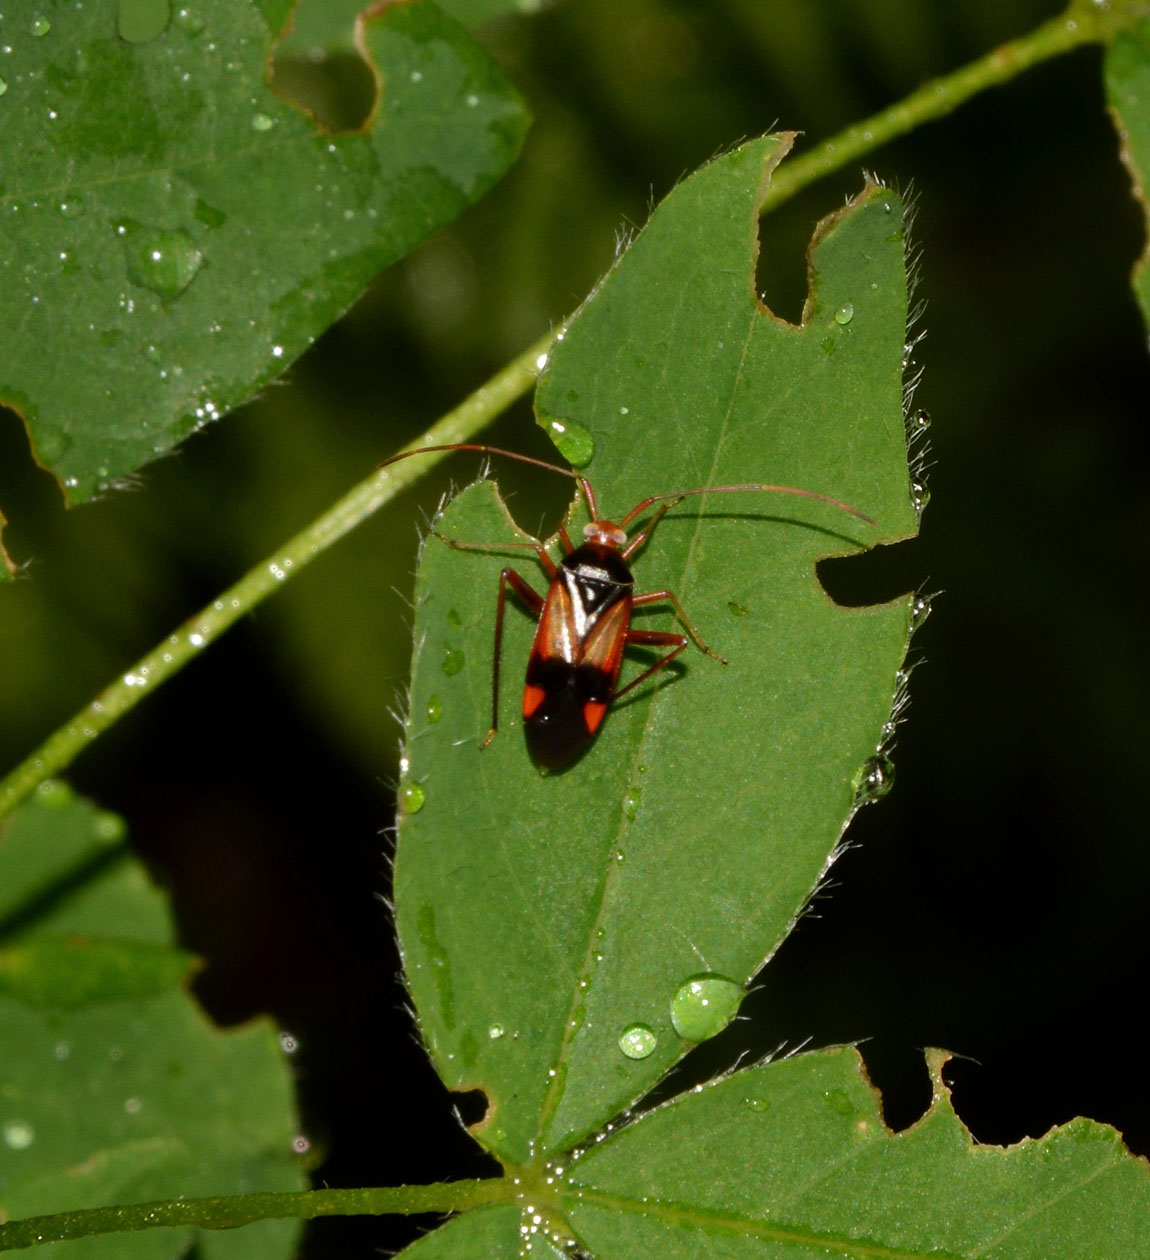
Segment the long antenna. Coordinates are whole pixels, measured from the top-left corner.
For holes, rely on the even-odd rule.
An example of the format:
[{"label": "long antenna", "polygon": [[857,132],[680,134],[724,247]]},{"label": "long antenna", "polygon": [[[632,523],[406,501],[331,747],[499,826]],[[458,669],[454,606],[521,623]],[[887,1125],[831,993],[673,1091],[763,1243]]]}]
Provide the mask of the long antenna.
[{"label": "long antenna", "polygon": [[414,456],[432,452],[459,451],[474,451],[498,455],[555,472],[575,480],[580,487],[587,503],[592,520],[599,518],[594,493],[586,477],[568,468],[517,452],[484,444],[459,443],[455,444],[431,445],[414,450],[402,452],[383,461],[378,465],[380,469]]},{"label": "long antenna", "polygon": [[[649,496],[636,505],[620,522],[620,527],[624,528],[654,503],[713,493],[738,492],[783,493],[802,497],[821,502],[848,513],[872,525],[877,525],[877,521],[866,513],[840,500],[807,489],[767,483],[742,483],[689,489]],[[504,457],[551,471],[575,480],[584,495],[592,521],[599,519],[595,495],[587,478],[571,469],[521,453],[485,444],[457,443],[453,444],[431,445],[400,453],[383,461],[377,466],[381,469],[395,463],[424,453],[454,451],[475,451]]]},{"label": "long antenna", "polygon": [[650,496],[642,501],[625,516],[620,523],[622,529],[654,503],[670,499],[677,500],[691,496],[728,492],[754,492],[790,494],[818,501],[849,513],[871,525],[877,525],[877,521],[866,513],[840,500],[806,489],[782,485],[762,483],[746,483],[695,488]]}]

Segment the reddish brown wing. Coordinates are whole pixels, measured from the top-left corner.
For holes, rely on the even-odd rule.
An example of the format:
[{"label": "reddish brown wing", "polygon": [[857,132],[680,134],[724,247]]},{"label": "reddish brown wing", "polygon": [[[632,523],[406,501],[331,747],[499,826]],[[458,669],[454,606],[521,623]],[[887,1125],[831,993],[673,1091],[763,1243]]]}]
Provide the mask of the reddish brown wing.
[{"label": "reddish brown wing", "polygon": [[601,702],[587,702],[584,707],[584,721],[590,734],[594,734],[603,720],[620,671],[632,609],[631,595],[625,595],[610,605],[592,627],[582,648],[578,664],[597,670],[602,676],[601,687],[596,689],[605,699]]}]

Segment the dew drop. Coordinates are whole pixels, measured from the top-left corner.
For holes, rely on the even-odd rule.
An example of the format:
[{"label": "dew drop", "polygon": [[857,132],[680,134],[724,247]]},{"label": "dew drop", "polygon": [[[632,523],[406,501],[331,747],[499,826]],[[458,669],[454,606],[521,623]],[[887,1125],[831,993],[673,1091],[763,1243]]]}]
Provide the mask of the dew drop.
[{"label": "dew drop", "polygon": [[855,804],[860,806],[874,802],[887,795],[894,785],[895,771],[894,763],[885,754],[876,754],[867,761],[861,769],[855,779]]},{"label": "dew drop", "polygon": [[686,1040],[700,1042],[715,1036],[725,1028],[736,1015],[743,996],[743,987],[724,977],[708,973],[689,978],[677,990],[671,1002],[671,1020],[676,1032]]},{"label": "dew drop", "polygon": [[624,800],[624,805],[625,815],[628,821],[634,821],[641,801],[642,792],[640,787],[634,786],[629,791]]},{"label": "dew drop", "polygon": [[297,1038],[293,1035],[283,1030],[279,1035],[278,1041],[281,1051],[286,1054],[293,1054],[297,1052],[299,1048],[299,1043]]},{"label": "dew drop", "polygon": [[7,91],[8,86],[6,81],[2,78],[0,78],[0,97]]},{"label": "dew drop", "polygon": [[426,719],[429,724],[437,723],[441,719],[443,712],[443,708],[442,703],[438,696],[432,695],[428,700],[426,708]]},{"label": "dew drop", "polygon": [[252,128],[259,132],[268,132],[274,125],[274,120],[266,114],[261,112],[256,114],[252,117],[251,124]]},{"label": "dew drop", "polygon": [[930,492],[925,482],[915,478],[911,484],[911,500],[916,512],[921,514],[930,501]]},{"label": "dew drop", "polygon": [[910,419],[910,428],[913,435],[923,434],[931,427],[931,417],[927,411],[920,409],[913,414]]},{"label": "dew drop", "polygon": [[456,609],[453,608],[448,611],[446,619],[451,626],[459,628],[462,624],[462,618],[460,614]]},{"label": "dew drop", "polygon": [[24,1150],[31,1146],[35,1139],[35,1132],[32,1126],[25,1121],[18,1119],[6,1121],[1,1130],[5,1144],[13,1150]]},{"label": "dew drop", "polygon": [[206,24],[205,20],[195,9],[182,5],[174,14],[174,23],[185,35],[194,36],[202,32]]},{"label": "dew drop", "polygon": [[578,421],[550,418],[546,426],[548,432],[560,453],[572,466],[581,468],[589,464],[594,454],[594,439],[590,431]]},{"label": "dew drop", "polygon": [[488,1035],[490,1040],[494,1041],[503,1038],[505,1034],[505,1029],[500,1023],[492,1023],[488,1029]]},{"label": "dew drop", "polygon": [[139,44],[148,42],[160,36],[167,27],[170,16],[170,0],[120,0],[118,7],[118,22],[117,27],[119,36],[127,42]]},{"label": "dew drop", "polygon": [[931,601],[929,596],[918,594],[912,598],[910,606],[910,628],[916,631],[928,618],[931,611]]},{"label": "dew drop", "polygon": [[37,13],[32,16],[29,26],[30,33],[35,37],[41,37],[46,35],[51,29],[51,23],[49,19],[42,14]]},{"label": "dew drop", "polygon": [[618,1041],[619,1047],[623,1054],[630,1059],[641,1060],[650,1056],[654,1051],[657,1045],[657,1037],[655,1033],[648,1025],[641,1023],[636,1023],[627,1027],[620,1036]]},{"label": "dew drop", "polygon": [[129,278],[135,283],[151,289],[165,299],[173,299],[185,290],[200,269],[204,257],[190,235],[182,230],[171,231],[149,227],[126,219],[117,225],[116,231],[124,248]]},{"label": "dew drop", "polygon": [[400,795],[402,808],[405,815],[409,815],[419,812],[423,807],[426,801],[426,793],[424,787],[418,783],[410,783],[402,788]]},{"label": "dew drop", "polygon": [[744,1099],[744,1103],[753,1111],[761,1114],[769,1109],[769,1102],[761,1097],[751,1096]]},{"label": "dew drop", "polygon": [[455,676],[463,669],[465,662],[465,655],[462,649],[446,644],[442,666],[443,673],[449,677]]},{"label": "dew drop", "polygon": [[845,325],[850,323],[854,316],[854,307],[853,302],[847,301],[840,305],[835,312],[834,317],[835,322],[840,325]]}]

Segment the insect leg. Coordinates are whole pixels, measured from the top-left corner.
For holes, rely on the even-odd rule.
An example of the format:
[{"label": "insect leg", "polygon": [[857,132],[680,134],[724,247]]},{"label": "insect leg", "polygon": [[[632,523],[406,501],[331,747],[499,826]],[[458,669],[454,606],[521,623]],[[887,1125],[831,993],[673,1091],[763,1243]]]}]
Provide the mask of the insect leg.
[{"label": "insect leg", "polygon": [[669,590],[663,590],[633,596],[633,606],[640,606],[666,600],[671,603],[677,617],[684,626],[697,647],[705,654],[717,660],[725,666],[728,662],[709,648],[700,637],[697,630],[683,608],[675,594]]},{"label": "insect leg", "polygon": [[690,641],[687,636],[675,633],[628,628],[626,635],[627,645],[650,646],[668,646],[674,649],[657,661],[628,684],[614,693],[611,698],[612,703],[640,684],[653,674],[667,665],[687,647]]},{"label": "insect leg", "polygon": [[[499,684],[504,608],[507,588],[511,588],[527,607],[531,614],[537,618],[541,615],[545,604],[544,598],[514,569],[504,568],[501,573],[496,618],[492,676],[492,725],[487,735],[479,746],[481,750],[487,747],[497,732]],[[554,566],[544,549],[538,548],[540,559],[550,573],[554,573]]]},{"label": "insect leg", "polygon": [[669,510],[682,500],[674,499],[659,508],[647,526],[641,531],[630,539],[622,552],[623,560],[628,560],[642,547],[656,527]]}]

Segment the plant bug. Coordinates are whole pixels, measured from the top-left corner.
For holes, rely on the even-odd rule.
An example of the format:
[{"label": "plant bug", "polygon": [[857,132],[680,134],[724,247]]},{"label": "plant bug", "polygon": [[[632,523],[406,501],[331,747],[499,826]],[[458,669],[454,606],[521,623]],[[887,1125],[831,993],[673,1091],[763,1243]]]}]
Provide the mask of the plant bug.
[{"label": "plant bug", "polygon": [[[542,597],[520,573],[509,567],[502,570],[497,601],[492,679],[492,725],[480,748],[486,748],[497,733],[499,685],[505,600],[509,588],[538,620],[527,666],[522,709],[527,747],[532,758],[543,769],[560,770],[577,758],[596,737],[610,705],[673,661],[692,641],[699,650],[726,666],[727,662],[704,643],[676,595],[668,588],[636,595],[629,561],[642,548],[666,513],[687,497],[717,493],[786,493],[823,502],[875,525],[873,518],[845,503],[814,491],[767,483],[747,483],[685,489],[645,497],[616,523],[600,516],[595,494],[587,478],[573,470],[513,451],[481,444],[457,443],[404,452],[381,463],[380,468],[425,452],[474,451],[505,457],[571,477],[577,483],[589,513],[581,544],[575,545],[562,524],[557,531],[564,555],[557,565],[541,542],[531,543],[550,583]],[[660,602],[668,602],[688,634],[641,629],[631,626],[632,609]],[[615,689],[627,646],[666,648],[670,650],[623,687]],[[644,527],[628,540],[626,527],[655,505],[660,504]],[[450,546],[466,549],[481,549],[470,544],[444,539]]]}]

